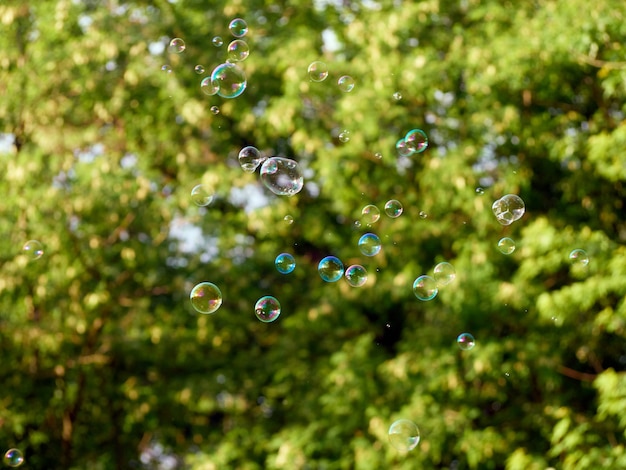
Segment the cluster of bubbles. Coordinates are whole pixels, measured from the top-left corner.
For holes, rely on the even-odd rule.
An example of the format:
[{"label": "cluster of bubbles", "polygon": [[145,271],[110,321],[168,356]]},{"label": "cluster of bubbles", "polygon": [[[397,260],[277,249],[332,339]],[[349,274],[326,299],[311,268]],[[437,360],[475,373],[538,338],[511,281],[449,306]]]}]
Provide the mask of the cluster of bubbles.
[{"label": "cluster of bubbles", "polygon": [[10,467],[18,467],[22,465],[25,460],[23,454],[20,450],[15,448],[11,448],[4,453],[3,460],[4,464]]},{"label": "cluster of bubbles", "polygon": [[448,285],[454,281],[456,277],[456,271],[453,265],[447,262],[440,262],[434,268],[432,277],[428,275],[421,275],[414,280],[413,287],[414,294],[420,301],[429,301],[434,299],[438,294],[440,288]]},{"label": "cluster of bubbles", "polygon": [[[321,61],[314,61],[309,64],[307,71],[309,78],[312,82],[322,82],[328,78],[329,74],[329,70],[327,64]],[[337,81],[338,88],[343,92],[348,93],[352,91],[355,86],[355,79],[349,75],[342,75]]]},{"label": "cluster of bubbles", "polygon": [[408,157],[414,154],[424,152],[428,146],[428,138],[426,133],[420,129],[413,129],[408,131],[404,138],[399,139],[396,144],[396,150],[399,156],[404,157]]},{"label": "cluster of bubbles", "polygon": [[495,201],[492,205],[492,210],[499,223],[503,225],[509,225],[518,220],[524,215],[525,209],[525,204],[521,197],[513,194],[508,194]]}]

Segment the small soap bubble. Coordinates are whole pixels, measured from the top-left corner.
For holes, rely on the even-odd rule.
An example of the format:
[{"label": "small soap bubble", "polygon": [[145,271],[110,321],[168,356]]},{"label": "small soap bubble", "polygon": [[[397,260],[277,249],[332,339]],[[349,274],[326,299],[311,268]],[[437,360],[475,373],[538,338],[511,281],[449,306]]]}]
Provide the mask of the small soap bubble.
[{"label": "small soap bubble", "polygon": [[426,275],[422,275],[415,279],[413,286],[413,290],[414,294],[419,300],[424,301],[429,301],[433,299],[437,296],[438,292],[437,281],[433,278]]},{"label": "small soap bubble", "polygon": [[338,136],[339,140],[343,143],[347,143],[350,139],[350,131],[348,130],[342,130],[339,134]]},{"label": "small soap bubble", "polygon": [[382,153],[378,152],[377,151],[374,155],[375,158],[379,160],[382,159],[383,156]]},{"label": "small soap bubble", "polygon": [[407,157],[413,154],[415,152],[408,148],[408,147],[406,142],[404,138],[397,140],[396,147],[396,149],[398,156],[403,157]]},{"label": "small soap bubble", "polygon": [[361,221],[357,220],[358,221],[354,221],[353,226],[352,224],[353,230],[357,231],[361,229],[362,228],[362,224]]},{"label": "small soap bubble", "polygon": [[24,458],[22,452],[18,449],[13,448],[6,451],[4,455],[3,460],[4,464],[10,467],[18,467],[24,463]]},{"label": "small soap bubble", "polygon": [[420,211],[419,213],[419,217],[423,219],[425,219],[429,216],[428,215],[425,211]]},{"label": "small soap bubble", "polygon": [[247,84],[245,73],[239,67],[234,64],[228,63],[224,63],[217,66],[213,71],[211,75],[211,80],[214,85],[216,84],[218,88],[217,94],[224,98],[235,98],[241,95],[246,88]]},{"label": "small soap bubble", "polygon": [[194,186],[191,192],[191,198],[194,203],[199,206],[207,206],[212,202],[213,198],[213,194],[207,190],[205,186],[201,184],[197,184],[199,185]]},{"label": "small soap bubble", "polygon": [[516,247],[516,245],[514,240],[508,237],[504,237],[499,240],[498,245],[498,250],[503,254],[507,255],[511,254],[515,251]]},{"label": "small soap bubble", "polygon": [[338,79],[338,85],[341,91],[346,92],[351,92],[355,86],[355,82],[353,78],[347,75],[343,76]]},{"label": "small soap bubble", "polygon": [[485,192],[485,190],[481,187],[477,187],[475,191],[477,195],[483,195]]},{"label": "small soap bubble", "polygon": [[214,36],[212,40],[212,44],[216,47],[221,47],[223,44],[223,39],[219,36]]},{"label": "small soap bubble", "polygon": [[284,274],[288,274],[294,271],[296,264],[295,258],[291,254],[287,253],[281,253],[276,257],[275,261],[275,265],[279,273]]},{"label": "small soap bubble", "polygon": [[403,451],[411,451],[417,446],[420,440],[420,433],[416,424],[409,420],[405,419],[400,419],[392,423],[388,431],[389,440],[392,446],[398,450]]},{"label": "small soap bubble", "polygon": [[261,154],[261,153],[256,147],[252,146],[246,146],[239,151],[238,158],[240,165],[244,171],[250,173],[254,172],[263,161],[264,159]]},{"label": "small soap bubble", "polygon": [[509,225],[522,217],[525,211],[525,205],[523,201],[518,195],[508,194],[495,201],[492,206],[492,210],[499,223],[503,225]]},{"label": "small soap bubble", "polygon": [[358,245],[359,249],[363,255],[370,257],[377,255],[381,250],[381,241],[379,237],[375,234],[371,233],[366,233],[359,238]]},{"label": "small soap bubble", "polygon": [[401,100],[403,96],[402,95],[400,92],[397,92],[393,93],[393,99],[397,101]]},{"label": "small soap bubble", "polygon": [[232,41],[229,45],[227,51],[229,61],[233,62],[237,62],[245,60],[249,54],[249,46],[245,41],[237,39]]},{"label": "small soap bubble", "polygon": [[347,268],[344,275],[346,279],[350,286],[355,287],[361,287],[366,283],[367,279],[367,271],[363,266],[359,265],[352,265]]},{"label": "small soap bubble", "polygon": [[280,195],[292,196],[301,191],[304,185],[304,181],[302,173],[296,161],[281,157],[272,157],[264,161],[261,167],[260,174],[261,180],[266,187],[275,194]]},{"label": "small soap bubble", "polygon": [[218,310],[222,303],[222,294],[219,288],[215,284],[208,282],[201,282],[192,289],[190,293],[190,300],[194,309],[200,313],[207,314],[211,314]]},{"label": "small soap bubble", "polygon": [[308,70],[308,74],[311,81],[317,82],[321,82],[325,80],[328,76],[328,70],[327,66],[324,62],[318,61],[314,61],[309,65]]},{"label": "small soap bubble", "polygon": [[456,273],[455,269],[451,263],[445,262],[440,262],[435,266],[434,271],[434,277],[436,281],[438,286],[445,286],[453,282],[456,277]]},{"label": "small soap bubble", "polygon": [[388,201],[387,201],[384,207],[385,212],[388,217],[392,218],[397,218],[402,214],[403,210],[403,205],[397,200],[393,199]]},{"label": "small soap bubble", "polygon": [[343,276],[344,272],[344,268],[343,264],[337,257],[333,256],[327,256],[320,261],[318,265],[318,272],[321,278],[326,282],[336,282]]},{"label": "small soap bubble", "polygon": [[42,243],[36,240],[28,240],[23,246],[22,250],[28,259],[32,261],[36,260],[42,257],[44,253],[44,249]]},{"label": "small soap bubble", "polygon": [[457,343],[460,349],[463,350],[471,350],[475,345],[475,338],[469,333],[461,333],[457,338]]},{"label": "small soap bubble", "polygon": [[238,38],[242,37],[246,35],[248,31],[248,26],[245,20],[239,18],[235,18],[230,22],[228,27],[230,32],[233,36]]},{"label": "small soap bubble", "polygon": [[569,257],[571,263],[575,266],[586,267],[589,263],[589,257],[585,250],[579,249],[575,249],[570,252]]},{"label": "small soap bubble", "polygon": [[368,225],[371,225],[377,222],[380,218],[380,211],[377,206],[371,204],[364,206],[361,212],[362,216],[362,222]]},{"label": "small soap bubble", "polygon": [[211,107],[210,110],[212,114],[216,115],[220,113],[220,110],[218,106],[215,105]]},{"label": "small soap bubble", "polygon": [[199,64],[194,67],[194,71],[198,74],[203,74],[205,71],[205,67]]},{"label": "small soap bubble", "polygon": [[293,216],[289,215],[285,215],[283,220],[284,220],[285,223],[289,225],[293,224],[294,220]]},{"label": "small soap bubble", "polygon": [[424,151],[428,146],[428,139],[426,134],[423,130],[419,129],[413,129],[407,133],[404,140],[407,148],[413,153],[420,153]]},{"label": "small soap bubble", "polygon": [[211,96],[215,95],[219,90],[219,85],[217,82],[213,82],[210,76],[209,77],[205,77],[201,82],[200,84],[201,90],[204,94]]},{"label": "small soap bubble", "polygon": [[169,52],[172,53],[180,54],[181,53],[185,50],[186,46],[184,40],[180,38],[175,38],[170,41],[168,49]]},{"label": "small soap bubble", "polygon": [[170,65],[166,64],[161,67],[161,70],[166,73],[171,73],[172,71],[172,69]]},{"label": "small soap bubble", "polygon": [[262,322],[267,323],[275,321],[279,316],[281,312],[281,307],[279,301],[275,297],[271,296],[264,296],[257,301],[255,305],[255,314],[258,320]]}]

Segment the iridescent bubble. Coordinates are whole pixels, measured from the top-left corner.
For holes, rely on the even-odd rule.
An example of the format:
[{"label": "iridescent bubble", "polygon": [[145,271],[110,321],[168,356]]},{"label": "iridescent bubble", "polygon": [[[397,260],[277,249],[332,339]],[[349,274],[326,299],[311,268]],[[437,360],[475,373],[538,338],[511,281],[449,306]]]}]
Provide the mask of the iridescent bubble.
[{"label": "iridescent bubble", "polygon": [[317,82],[321,82],[325,80],[328,76],[328,69],[325,63],[318,61],[314,61],[309,65],[308,70],[308,74],[311,81]]},{"label": "iridescent bubble", "polygon": [[503,254],[507,255],[511,254],[515,251],[516,247],[515,241],[513,239],[506,237],[504,237],[499,240],[498,245],[498,250]]},{"label": "iridescent bubble", "polygon": [[18,467],[24,463],[24,458],[22,452],[18,449],[13,448],[6,451],[4,455],[3,460],[4,464],[10,467]]},{"label": "iridescent bubble", "polygon": [[276,257],[275,261],[275,265],[279,273],[283,274],[287,274],[292,273],[296,266],[295,258],[291,254],[287,253],[281,253]]},{"label": "iridescent bubble", "polygon": [[231,34],[235,37],[239,38],[245,36],[248,31],[248,27],[246,21],[240,18],[234,18],[229,24],[229,30]]},{"label": "iridescent bubble", "polygon": [[170,73],[172,72],[172,69],[170,65],[165,64],[165,65],[162,66],[161,69],[163,72]]},{"label": "iridescent bubble", "polygon": [[205,71],[205,67],[199,64],[194,67],[194,71],[198,74],[203,74]]},{"label": "iridescent bubble", "polygon": [[345,277],[347,281],[351,286],[356,287],[361,287],[366,283],[367,279],[367,271],[363,266],[359,265],[352,265],[346,269],[345,273]]},{"label": "iridescent bubble", "polygon": [[211,96],[216,94],[219,90],[219,84],[215,82],[213,82],[211,77],[209,76],[203,79],[200,84],[201,89],[204,94]]},{"label": "iridescent bubble", "polygon": [[436,281],[438,286],[445,286],[449,284],[454,281],[456,277],[456,273],[455,269],[451,263],[445,262],[440,262],[435,266],[434,271],[434,278]]},{"label": "iridescent bubble", "polygon": [[294,220],[293,216],[289,215],[285,215],[283,220],[284,220],[286,224],[290,225],[293,224]]},{"label": "iridescent bubble", "polygon": [[227,51],[229,61],[233,62],[237,62],[245,60],[249,54],[249,46],[245,41],[241,40],[233,40],[229,45]]},{"label": "iridescent bubble", "polygon": [[525,206],[523,201],[518,195],[508,194],[494,202],[492,206],[492,210],[499,223],[503,225],[509,225],[522,217],[525,211]]},{"label": "iridescent bubble", "polygon": [[392,218],[397,218],[402,214],[403,210],[403,205],[397,200],[393,199],[386,202],[384,208],[386,215]]},{"label": "iridescent bubble", "polygon": [[413,153],[420,153],[424,151],[428,146],[428,139],[426,133],[420,129],[413,129],[406,134],[405,139],[406,147]]},{"label": "iridescent bubble", "polygon": [[256,147],[252,146],[246,146],[239,151],[238,158],[240,165],[244,171],[250,173],[254,172],[263,161],[264,159],[260,151]]},{"label": "iridescent bubble", "polygon": [[353,78],[349,76],[345,75],[345,76],[340,77],[338,81],[338,85],[341,91],[346,92],[351,92],[355,86],[355,82]]},{"label": "iridescent bubble", "polygon": [[344,268],[343,264],[337,257],[333,256],[327,256],[320,261],[318,265],[318,271],[321,278],[326,282],[336,282],[343,276],[344,272]]},{"label": "iridescent bubble", "polygon": [[199,206],[207,206],[212,202],[213,198],[213,194],[207,190],[205,186],[201,184],[197,184],[199,185],[194,186],[191,192],[191,198],[194,203]]},{"label": "iridescent bubble", "polygon": [[344,143],[348,142],[350,139],[350,131],[348,130],[343,130],[339,133],[338,137],[341,142]]},{"label": "iridescent bubble", "polygon": [[216,115],[220,113],[220,111],[219,107],[214,105],[214,106],[211,107],[210,110],[212,113],[212,114]]},{"label": "iridescent bubble", "polygon": [[304,185],[304,181],[302,173],[296,161],[281,157],[271,157],[262,164],[260,172],[261,181],[269,190],[278,195],[282,195],[291,196],[301,191]]},{"label": "iridescent bubble", "polygon": [[23,246],[22,250],[28,259],[32,261],[40,258],[43,256],[44,252],[43,244],[36,240],[28,240]]},{"label": "iridescent bubble", "polygon": [[389,440],[392,446],[398,450],[403,451],[411,451],[417,446],[420,440],[420,433],[416,424],[409,420],[405,419],[400,419],[392,423],[388,431]]},{"label": "iridescent bubble", "polygon": [[212,40],[212,44],[216,47],[221,47],[223,44],[223,39],[219,36],[214,36]]},{"label": "iridescent bubble", "polygon": [[371,225],[377,222],[380,218],[380,211],[377,206],[371,204],[364,206],[361,212],[362,216],[362,222],[368,225]]},{"label": "iridescent bubble", "polygon": [[425,211],[420,211],[419,213],[419,217],[423,219],[425,219],[429,216],[428,215]]},{"label": "iridescent bubble", "polygon": [[235,98],[241,95],[247,87],[247,82],[244,71],[234,64],[229,63],[225,63],[217,66],[213,71],[211,75],[211,82],[218,85],[218,95],[224,98]]},{"label": "iridescent bubble", "polygon": [[437,296],[438,292],[437,281],[433,278],[426,275],[422,275],[415,279],[413,286],[413,290],[414,294],[419,300],[424,301],[429,301],[433,299]]},{"label": "iridescent bubble", "polygon": [[377,255],[381,250],[381,241],[379,237],[375,234],[371,233],[366,233],[360,237],[358,242],[358,246],[362,254],[369,257]]},{"label": "iridescent bubble", "polygon": [[585,250],[581,249],[575,249],[569,253],[569,258],[572,265],[577,266],[586,267],[589,263],[589,257]]},{"label": "iridescent bubble", "polygon": [[180,54],[181,53],[185,50],[186,46],[184,40],[180,38],[175,38],[170,41],[168,49],[169,52],[172,53]]},{"label": "iridescent bubble", "polygon": [[402,94],[399,92],[395,92],[393,95],[393,99],[397,101],[401,100],[402,98]]},{"label": "iridescent bubble", "polygon": [[413,154],[415,152],[408,148],[408,147],[406,142],[404,138],[397,140],[396,147],[396,149],[398,156],[403,157],[407,157]]},{"label": "iridescent bubble", "polygon": [[222,294],[219,288],[215,284],[208,282],[201,282],[192,289],[190,293],[190,300],[194,309],[199,312],[205,314],[211,314],[218,310],[222,303]]},{"label": "iridescent bubble", "polygon": [[257,301],[255,305],[255,314],[258,320],[262,322],[267,323],[275,321],[279,316],[281,312],[281,307],[279,301],[275,297],[269,296],[264,296]]},{"label": "iridescent bubble", "polygon": [[461,333],[457,338],[457,343],[460,349],[465,350],[471,350],[475,345],[475,338],[469,333]]}]

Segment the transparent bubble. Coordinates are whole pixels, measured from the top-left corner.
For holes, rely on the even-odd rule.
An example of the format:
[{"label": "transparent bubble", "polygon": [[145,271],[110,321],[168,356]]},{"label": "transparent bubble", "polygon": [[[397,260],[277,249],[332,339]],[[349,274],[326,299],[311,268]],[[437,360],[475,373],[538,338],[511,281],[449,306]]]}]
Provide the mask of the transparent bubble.
[{"label": "transparent bubble", "polygon": [[392,218],[397,218],[402,214],[403,210],[403,205],[397,200],[393,199],[386,202],[384,208],[386,215]]},{"label": "transparent bubble", "polygon": [[205,67],[199,64],[194,67],[194,71],[198,74],[203,74],[205,71]]},{"label": "transparent bubble", "polygon": [[345,76],[340,77],[338,81],[338,85],[341,91],[346,92],[351,92],[355,86],[355,82],[353,78],[349,76],[345,75]]},{"label": "transparent bubble", "polygon": [[211,107],[210,110],[212,114],[216,115],[220,113],[220,111],[219,107],[214,105],[214,106]]},{"label": "transparent bubble", "polygon": [[311,81],[317,82],[321,82],[325,80],[328,76],[328,70],[327,65],[323,62],[318,61],[314,61],[309,65],[308,70],[308,74]]},{"label": "transparent bubble", "polygon": [[460,349],[465,350],[471,350],[475,345],[475,338],[469,333],[461,333],[457,338],[457,343]]},{"label": "transparent bubble", "polygon": [[165,65],[162,66],[161,69],[163,72],[170,73],[172,72],[172,69],[170,65],[165,64]]},{"label": "transparent bubble", "polygon": [[238,18],[234,18],[229,24],[229,30],[231,34],[235,37],[239,38],[245,36],[248,31],[248,26],[245,20]]},{"label": "transparent bubble", "polygon": [[428,215],[425,211],[420,211],[419,213],[419,217],[423,219],[425,219],[429,216]]},{"label": "transparent bubble", "polygon": [[405,139],[406,147],[413,153],[420,153],[424,151],[428,146],[428,138],[425,132],[420,129],[413,129],[406,134]]},{"label": "transparent bubble", "polygon": [[420,440],[420,433],[416,424],[409,420],[405,419],[400,419],[392,423],[388,431],[389,440],[392,446],[398,450],[403,451],[411,451],[417,446]]},{"label": "transparent bubble", "polygon": [[13,448],[6,451],[3,458],[3,463],[10,467],[18,467],[24,463],[24,458],[22,452],[18,449]]},{"label": "transparent bubble", "polygon": [[245,60],[249,54],[249,46],[245,41],[237,39],[239,40],[233,40],[229,45],[227,51],[229,61],[233,62],[237,62]]},{"label": "transparent bubble", "polygon": [[212,44],[216,47],[221,47],[223,44],[223,39],[219,36],[214,36],[212,40]]},{"label": "transparent bubble", "polygon": [[28,240],[23,246],[22,250],[28,259],[32,261],[40,258],[43,256],[44,252],[43,244],[36,240]]},{"label": "transparent bubble", "polygon": [[396,149],[398,156],[403,157],[407,157],[413,154],[415,152],[408,148],[408,147],[406,142],[404,138],[397,140],[396,147]]},{"label": "transparent bubble", "polygon": [[205,186],[201,184],[197,184],[199,185],[194,186],[191,192],[191,198],[194,203],[199,206],[207,206],[212,202],[213,198],[213,194],[207,190]]},{"label": "transparent bubble", "polygon": [[269,296],[264,296],[257,301],[255,305],[255,314],[257,318],[262,322],[267,323],[275,321],[279,316],[281,312],[281,307],[279,301],[275,297]]},{"label": "transparent bubble", "polygon": [[426,275],[422,275],[415,279],[413,286],[413,291],[415,296],[420,300],[424,301],[428,301],[433,299],[437,296],[438,292],[437,281],[433,278]]},{"label": "transparent bubble", "polygon": [[393,99],[397,101],[401,100],[403,96],[402,95],[400,92],[397,92],[393,93]]},{"label": "transparent bubble", "polygon": [[293,224],[294,220],[293,216],[289,215],[285,215],[283,220],[289,225]]},{"label": "transparent bubble", "polygon": [[211,96],[216,94],[219,90],[219,85],[217,82],[213,82],[211,77],[209,76],[203,79],[200,84],[201,89],[204,94]]},{"label": "transparent bubble", "polygon": [[241,95],[247,87],[247,82],[244,71],[234,64],[229,63],[225,63],[217,66],[213,71],[211,75],[211,82],[218,85],[218,95],[224,98],[235,98]]},{"label": "transparent bubble", "polygon": [[438,286],[445,286],[453,282],[456,277],[456,273],[455,269],[451,263],[445,262],[440,262],[435,266],[434,271],[434,278],[436,281]]},{"label": "transparent bubble", "polygon": [[261,167],[260,174],[262,182],[269,190],[278,195],[282,195],[291,196],[301,191],[304,185],[304,181],[302,173],[296,161],[281,157],[272,157],[264,161]]},{"label": "transparent bubble", "polygon": [[168,49],[169,52],[172,53],[180,54],[181,53],[185,50],[186,46],[184,40],[180,38],[175,38],[170,41]]},{"label": "transparent bubble", "polygon": [[589,263],[589,257],[585,250],[579,249],[575,249],[569,253],[569,257],[571,264],[577,266],[586,267]]},{"label": "transparent bubble", "polygon": [[327,256],[320,261],[318,265],[318,271],[321,278],[326,282],[335,282],[339,280],[344,274],[344,268],[343,264],[337,257],[331,256]]},{"label": "transparent bubble", "polygon": [[291,254],[287,253],[281,253],[276,257],[275,261],[275,265],[279,273],[284,274],[288,274],[294,271],[296,264],[295,258]]},{"label": "transparent bubble", "polygon": [[346,130],[342,130],[339,134],[338,137],[341,142],[344,143],[348,142],[350,139],[350,131]]},{"label": "transparent bubble", "polygon": [[492,210],[499,223],[503,225],[509,225],[522,217],[525,211],[525,206],[523,201],[518,195],[508,194],[494,202],[492,206]]},{"label": "transparent bubble", "polygon": [[353,226],[353,230],[357,231],[361,229],[362,225],[362,223],[361,222],[357,220],[358,221],[354,221]]},{"label": "transparent bubble", "polygon": [[244,171],[250,173],[254,172],[263,161],[264,159],[260,151],[256,147],[252,146],[246,146],[239,151],[238,158],[240,165]]},{"label": "transparent bubble", "polygon": [[481,195],[485,193],[485,190],[481,187],[477,187],[475,191],[477,195],[478,194]]},{"label": "transparent bubble", "polygon": [[366,283],[367,279],[367,271],[363,266],[359,265],[352,265],[347,268],[344,275],[347,281],[351,286],[356,287],[361,287]]},{"label": "transparent bubble", "polygon": [[368,225],[371,225],[377,222],[380,218],[380,211],[377,206],[371,204],[364,206],[361,212],[362,216],[362,222]]},{"label": "transparent bubble", "polygon": [[498,250],[503,254],[507,255],[511,254],[515,251],[516,247],[515,241],[513,239],[506,237],[504,237],[499,240],[498,245]]},{"label": "transparent bubble", "polygon": [[381,160],[383,156],[382,153],[378,152],[377,151],[374,155],[375,158]]},{"label": "transparent bubble", "polygon": [[381,241],[379,237],[375,234],[371,233],[366,233],[360,237],[358,242],[358,246],[362,254],[369,257],[377,255],[381,250]]},{"label": "transparent bubble", "polygon": [[208,282],[201,282],[192,289],[190,293],[190,300],[194,309],[199,312],[205,314],[211,314],[218,310],[222,303],[222,294],[219,288],[215,284]]}]

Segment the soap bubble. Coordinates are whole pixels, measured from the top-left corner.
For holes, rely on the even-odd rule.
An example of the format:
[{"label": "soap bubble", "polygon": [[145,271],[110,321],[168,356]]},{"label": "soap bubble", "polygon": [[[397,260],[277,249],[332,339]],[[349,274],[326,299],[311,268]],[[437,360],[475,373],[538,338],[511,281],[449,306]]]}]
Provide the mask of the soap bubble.
[{"label": "soap bubble", "polygon": [[317,82],[321,82],[325,80],[328,76],[328,69],[325,63],[318,61],[314,61],[309,65],[308,70],[308,74],[311,81]]},{"label": "soap bubble", "polygon": [[287,253],[281,253],[276,257],[275,261],[275,265],[279,273],[284,274],[288,274],[294,271],[296,264],[295,258],[291,254]]},{"label": "soap bubble", "polygon": [[405,139],[406,147],[413,153],[420,153],[424,151],[428,146],[428,138],[425,132],[420,129],[413,129],[406,134]]},{"label": "soap bubble", "polygon": [[513,239],[506,237],[504,237],[499,240],[498,245],[498,250],[503,254],[507,255],[511,254],[515,251],[516,247],[515,241]]},{"label": "soap bubble", "polygon": [[239,151],[238,158],[240,165],[244,171],[250,173],[254,172],[263,161],[264,159],[261,154],[261,153],[256,147],[252,146],[246,146]]},{"label": "soap bubble", "polygon": [[355,82],[353,78],[349,76],[345,75],[345,76],[340,77],[338,81],[338,85],[341,91],[346,92],[351,92],[355,86]]},{"label": "soap bubble", "polygon": [[424,301],[429,301],[433,299],[437,296],[438,292],[437,281],[433,278],[426,275],[422,275],[415,279],[413,286],[413,290],[414,294],[419,300]]},{"label": "soap bubble", "polygon": [[477,193],[475,194],[483,195],[485,192],[484,188],[480,187],[477,187],[475,191]]},{"label": "soap bubble", "polygon": [[168,49],[169,52],[172,53],[180,54],[181,53],[185,50],[186,46],[184,40],[180,38],[175,38],[170,41]]},{"label": "soap bubble", "polygon": [[216,115],[220,113],[220,111],[219,107],[214,105],[214,106],[211,107],[210,110],[212,114]]},{"label": "soap bubble", "polygon": [[420,211],[419,213],[419,217],[423,219],[425,219],[429,216],[428,215],[425,211]]},{"label": "soap bubble", "polygon": [[205,67],[199,64],[194,67],[194,71],[198,74],[203,74],[205,71]]},{"label": "soap bubble", "polygon": [[293,224],[294,220],[293,216],[289,215],[285,215],[283,220],[284,220],[286,224],[290,225]]},{"label": "soap bubble", "polygon": [[570,262],[571,260],[572,265],[577,266],[586,267],[589,263],[589,257],[585,250],[579,249],[575,249],[570,252],[569,256]]},{"label": "soap bubble", "polygon": [[161,69],[163,72],[170,73],[172,72],[172,69],[170,65],[165,64],[165,65],[162,66]]},{"label": "soap bubble", "polygon": [[245,60],[249,54],[249,46],[245,41],[241,40],[233,40],[229,45],[227,51],[229,61],[233,62],[237,62]]},{"label": "soap bubble", "polygon": [[460,349],[465,350],[471,350],[475,345],[475,338],[469,333],[461,333],[457,338],[457,343]]},{"label": "soap bubble", "polygon": [[264,161],[261,167],[260,174],[262,182],[269,190],[278,195],[284,195],[291,196],[301,191],[304,185],[304,181],[302,173],[296,161],[281,157],[272,157]]},{"label": "soap bubble", "polygon": [[216,47],[221,47],[223,44],[223,39],[219,36],[215,36],[212,40],[212,44]]},{"label": "soap bubble", "polygon": [[380,217],[380,211],[377,206],[371,204],[364,206],[361,212],[362,216],[362,222],[368,225],[372,225],[378,221]]},{"label": "soap bubble", "polygon": [[279,301],[275,297],[269,296],[264,296],[257,301],[255,305],[255,314],[257,318],[262,322],[267,323],[275,321],[279,316],[281,312],[281,307]]},{"label": "soap bubble", "polygon": [[339,134],[338,136],[339,140],[343,143],[347,143],[350,139],[350,131],[348,130],[342,130]]},{"label": "soap bubble", "polygon": [[360,250],[362,254],[369,257],[374,256],[381,251],[381,243],[380,238],[376,235],[372,233],[366,233],[359,238],[358,245]]},{"label": "soap bubble", "polygon": [[209,76],[203,79],[200,84],[201,89],[204,94],[211,96],[216,94],[219,90],[219,83],[215,82],[213,82],[211,77]]},{"label": "soap bubble", "polygon": [[32,261],[40,258],[43,256],[44,252],[43,244],[36,240],[28,240],[23,246],[22,250],[28,259]]},{"label": "soap bubble", "polygon": [[408,147],[406,142],[404,138],[397,140],[396,147],[396,149],[398,156],[403,157],[407,157],[413,154],[415,152],[408,148]]},{"label": "soap bubble", "polygon": [[417,446],[420,440],[420,433],[416,424],[409,420],[405,419],[400,419],[392,423],[388,431],[389,440],[392,446],[398,450],[403,451],[411,451]]},{"label": "soap bubble", "polygon": [[499,223],[503,225],[509,225],[522,217],[525,211],[525,206],[523,201],[518,195],[508,194],[495,201],[492,206],[492,210]]},{"label": "soap bubble", "polygon": [[238,38],[242,37],[246,35],[248,31],[248,27],[246,21],[240,18],[235,18],[230,22],[228,27],[230,32],[233,36]]},{"label": "soap bubble", "polygon": [[201,282],[192,288],[190,295],[190,300],[194,309],[199,312],[205,314],[211,314],[218,310],[222,303],[222,294],[219,288],[215,284],[208,282]]},{"label": "soap bubble", "polygon": [[218,88],[218,95],[224,98],[235,98],[241,95],[247,87],[247,82],[244,71],[234,64],[228,63],[224,63],[217,66],[213,71],[211,75],[211,80],[213,84],[217,84]]},{"label": "soap bubble", "polygon": [[453,282],[456,276],[456,271],[452,264],[445,262],[440,262],[435,266],[434,271],[434,278],[436,281],[438,286],[445,286]]},{"label": "soap bubble", "polygon": [[199,206],[206,206],[210,204],[213,199],[213,195],[206,189],[204,185],[200,184],[194,186],[191,192],[191,198],[194,203]]},{"label": "soap bubble", "polygon": [[382,153],[378,152],[377,151],[374,155],[375,158],[379,160],[382,159],[383,156]]},{"label": "soap bubble", "polygon": [[344,274],[344,268],[343,264],[337,257],[331,256],[327,256],[320,261],[318,265],[318,271],[321,278],[326,282],[335,282],[339,280]]},{"label": "soap bubble", "polygon": [[3,460],[4,464],[10,467],[18,467],[24,463],[24,458],[22,452],[18,449],[13,448],[6,451],[4,455]]},{"label": "soap bubble", "polygon": [[403,207],[401,203],[397,200],[392,199],[392,200],[387,201],[384,207],[385,212],[388,216],[392,218],[396,218],[400,216],[403,211]]},{"label": "soap bubble", "polygon": [[351,286],[356,287],[361,287],[366,283],[367,279],[367,271],[363,266],[359,265],[352,265],[346,269],[345,273],[345,277],[347,281]]},{"label": "soap bubble", "polygon": [[397,101],[401,100],[402,98],[402,94],[400,92],[397,92],[393,93],[393,99]]}]

